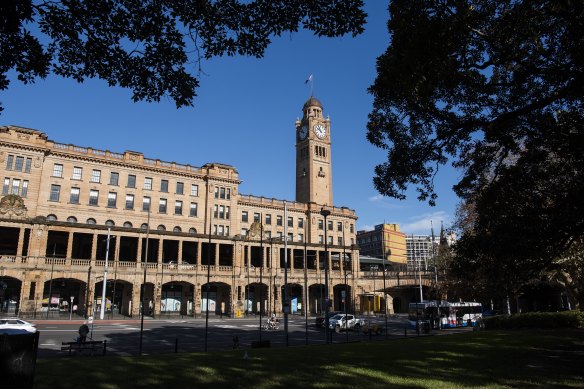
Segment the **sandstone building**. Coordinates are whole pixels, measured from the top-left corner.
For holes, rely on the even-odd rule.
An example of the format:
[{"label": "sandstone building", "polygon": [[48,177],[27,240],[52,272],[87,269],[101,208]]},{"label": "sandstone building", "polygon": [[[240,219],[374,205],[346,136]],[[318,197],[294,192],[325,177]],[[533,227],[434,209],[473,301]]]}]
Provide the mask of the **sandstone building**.
[{"label": "sandstone building", "polygon": [[[53,314],[60,311],[70,311],[82,315],[92,315],[100,308],[104,274],[107,269],[106,309],[122,315],[139,315],[142,301],[147,315],[173,314],[196,315],[206,310],[208,293],[210,313],[235,315],[246,311],[281,312],[283,308],[284,272],[287,265],[291,312],[320,312],[328,294],[332,309],[359,309],[361,298],[371,291],[368,280],[360,276],[355,225],[357,217],[352,209],[333,205],[330,120],[324,117],[321,103],[312,97],[303,106],[301,119],[296,120],[296,200],[291,202],[239,193],[239,174],[235,167],[217,163],[209,163],[200,167],[158,160],[135,151],[115,152],[54,141],[40,131],[14,126],[0,127],[0,169],[3,182],[0,210],[0,278],[2,310]],[[324,290],[325,260],[329,269],[329,292]],[[325,220],[322,209],[330,211]],[[345,299],[345,284],[349,294]]]}]

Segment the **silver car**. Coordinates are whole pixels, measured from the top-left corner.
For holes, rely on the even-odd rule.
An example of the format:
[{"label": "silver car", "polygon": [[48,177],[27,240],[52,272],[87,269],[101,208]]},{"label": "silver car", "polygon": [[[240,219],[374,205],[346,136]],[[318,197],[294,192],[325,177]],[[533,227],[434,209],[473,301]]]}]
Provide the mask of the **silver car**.
[{"label": "silver car", "polygon": [[37,330],[34,324],[28,322],[17,318],[7,318],[3,319],[0,319],[0,334],[7,334],[30,333],[35,333]]}]

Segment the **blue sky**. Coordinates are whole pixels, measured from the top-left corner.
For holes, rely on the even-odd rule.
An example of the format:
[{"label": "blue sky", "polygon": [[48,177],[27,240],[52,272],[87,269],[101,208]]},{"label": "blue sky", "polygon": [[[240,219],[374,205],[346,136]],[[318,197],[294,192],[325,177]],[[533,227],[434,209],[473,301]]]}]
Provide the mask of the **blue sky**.
[{"label": "blue sky", "polygon": [[47,133],[51,140],[119,152],[130,150],[143,152],[146,157],[200,166],[208,162],[222,162],[236,167],[243,182],[240,186],[240,193],[294,201],[295,193],[295,119],[301,115],[302,104],[310,97],[310,89],[304,82],[310,73],[314,75],[314,95],[323,103],[324,113],[331,118],[333,193],[335,205],[355,209],[359,218],[356,228],[368,230],[383,222],[400,224],[401,230],[409,234],[430,234],[430,219],[438,230],[441,220],[446,227],[452,222],[457,201],[451,187],[458,180],[458,172],[449,166],[443,167],[437,176],[436,187],[439,197],[435,208],[419,202],[413,189],[409,193],[407,200],[401,201],[380,196],[372,186],[373,168],[387,159],[384,152],[366,141],[367,116],[372,106],[372,98],[366,91],[376,77],[375,59],[386,50],[390,39],[386,27],[388,16],[386,1],[370,0],[366,5],[368,20],[365,33],[355,38],[318,38],[304,31],[275,38],[262,59],[238,57],[217,58],[202,63],[201,85],[193,107],[177,109],[172,101],[164,99],[159,103],[132,103],[130,91],[119,88],[111,88],[102,80],[89,80],[82,84],[66,79],[51,77],[26,86],[14,79],[9,89],[0,94],[4,109],[0,116],[0,124],[28,127]]}]

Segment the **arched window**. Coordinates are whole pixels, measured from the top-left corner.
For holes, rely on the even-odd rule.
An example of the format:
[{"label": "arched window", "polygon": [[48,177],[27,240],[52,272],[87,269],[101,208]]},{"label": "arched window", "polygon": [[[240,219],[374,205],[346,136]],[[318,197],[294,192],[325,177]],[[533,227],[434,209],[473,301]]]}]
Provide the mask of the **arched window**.
[{"label": "arched window", "polygon": [[110,219],[109,221],[108,219],[105,223],[106,226],[113,226],[115,225],[114,221]]},{"label": "arched window", "polygon": [[77,223],[77,218],[73,216],[71,216],[67,218],[67,222],[73,223]]},{"label": "arched window", "polygon": [[125,223],[124,221],[123,227],[130,228],[134,227],[133,226],[131,222],[127,221]]},{"label": "arched window", "polygon": [[198,231],[194,228],[190,228],[189,231],[190,234],[196,234],[197,232]]},{"label": "arched window", "polygon": [[50,221],[57,221],[57,216],[53,214],[51,214],[47,216],[47,220]]},{"label": "arched window", "polygon": [[166,231],[166,227],[165,226],[161,224],[161,226],[160,224],[157,228],[157,230],[162,231]]},{"label": "arched window", "polygon": [[93,218],[88,218],[86,222],[88,223],[86,224],[92,224],[92,225],[96,224],[96,220]]},{"label": "arched window", "polygon": [[147,230],[148,229],[148,225],[147,223],[143,223],[140,228],[143,230]]},{"label": "arched window", "polygon": [[179,226],[175,226],[173,229],[173,232],[181,232],[182,230]]}]

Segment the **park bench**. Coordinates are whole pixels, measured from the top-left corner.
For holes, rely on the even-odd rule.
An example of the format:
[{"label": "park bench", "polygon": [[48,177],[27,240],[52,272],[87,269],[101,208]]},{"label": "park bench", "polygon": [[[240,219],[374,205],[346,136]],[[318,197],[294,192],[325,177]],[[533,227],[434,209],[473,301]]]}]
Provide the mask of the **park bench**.
[{"label": "park bench", "polygon": [[103,345],[103,355],[105,355],[106,349],[104,341],[99,341],[89,340],[91,341],[81,342],[76,341],[66,342],[62,342],[61,351],[69,351],[69,355],[71,355],[73,350],[74,350],[80,353],[85,350],[89,351],[91,355]]}]

